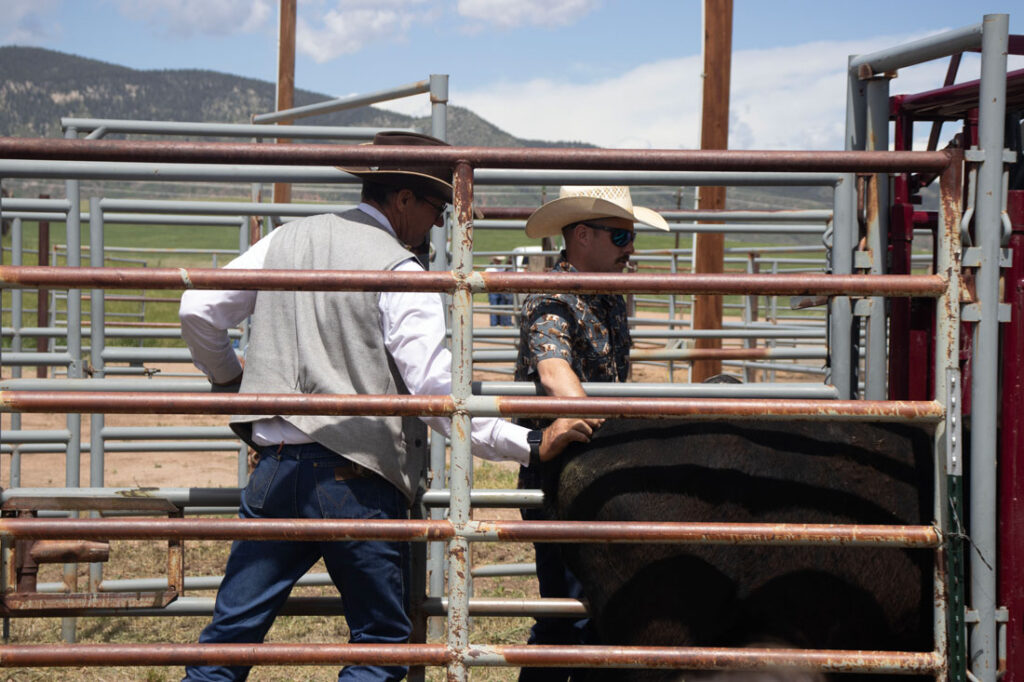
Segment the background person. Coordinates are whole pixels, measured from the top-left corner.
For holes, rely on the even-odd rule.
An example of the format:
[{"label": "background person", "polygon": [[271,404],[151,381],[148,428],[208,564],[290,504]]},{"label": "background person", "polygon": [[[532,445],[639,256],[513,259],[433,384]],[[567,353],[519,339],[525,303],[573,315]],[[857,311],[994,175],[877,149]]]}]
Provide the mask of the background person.
[{"label": "background person", "polygon": [[[489,303],[492,307],[497,306],[510,306],[514,303],[512,294],[505,292],[488,292],[488,299]],[[496,310],[492,310],[490,314],[490,326],[511,326],[512,322],[512,316]],[[500,256],[494,256],[490,262],[490,266],[485,269],[485,272],[503,272],[507,271],[507,258]]]},{"label": "background person", "polygon": [[[617,294],[555,294],[531,294],[523,304],[515,381],[533,381],[549,396],[585,397],[581,382],[622,382],[628,378],[631,340],[624,297]],[[637,222],[668,231],[666,220],[650,209],[633,206],[628,187],[613,186],[563,186],[558,198],[541,206],[527,221],[526,234],[534,239],[562,234],[565,247],[551,273],[589,272],[620,273],[629,266]],[[540,596],[548,598],[583,598],[580,583],[564,564],[558,544],[536,543],[535,550]],[[594,642],[588,619],[537,618],[528,643],[574,645]],[[560,682],[585,679],[586,669],[550,668],[522,668],[519,682]],[[541,488],[542,463],[536,460],[519,472],[519,488]],[[543,509],[523,509],[522,515],[525,520],[548,520]],[[521,420],[522,424],[536,428],[561,421]]]}]

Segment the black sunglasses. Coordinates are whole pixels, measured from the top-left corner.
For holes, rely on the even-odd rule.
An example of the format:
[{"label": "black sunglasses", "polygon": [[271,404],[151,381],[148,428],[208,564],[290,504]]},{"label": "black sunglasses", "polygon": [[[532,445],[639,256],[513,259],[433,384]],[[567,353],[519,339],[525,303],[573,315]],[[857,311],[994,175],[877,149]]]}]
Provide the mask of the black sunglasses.
[{"label": "black sunglasses", "polygon": [[435,218],[440,217],[444,212],[447,209],[448,205],[446,202],[442,202],[438,205],[430,201],[425,197],[417,194],[416,197],[421,201],[432,207],[437,212]]},{"label": "black sunglasses", "polygon": [[618,247],[624,247],[632,243],[636,239],[636,234],[634,231],[622,228],[615,228],[587,222],[581,223],[593,229],[609,232],[612,243]]}]

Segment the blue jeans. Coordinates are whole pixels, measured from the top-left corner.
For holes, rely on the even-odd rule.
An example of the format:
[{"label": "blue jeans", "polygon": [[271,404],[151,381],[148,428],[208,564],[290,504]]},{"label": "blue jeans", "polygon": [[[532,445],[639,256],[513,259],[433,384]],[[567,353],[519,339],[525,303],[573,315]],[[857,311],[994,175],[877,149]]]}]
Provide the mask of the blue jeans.
[{"label": "blue jeans", "polygon": [[[408,614],[410,571],[408,543],[371,541],[300,542],[292,541],[235,541],[217,595],[212,622],[201,632],[200,643],[261,643],[297,580],[323,556],[329,575],[340,592],[352,643],[406,643],[412,629]],[[407,519],[407,501],[400,491],[386,480],[365,470],[357,476],[347,460],[318,444],[261,447],[259,461],[241,495],[240,518]],[[380,682],[404,679],[405,666],[348,666],[338,673],[339,682]],[[250,671],[248,666],[224,667],[187,667],[185,680],[244,680]]]},{"label": "blue jeans", "polygon": [[[506,293],[489,293],[488,296],[490,305],[494,306],[499,305],[509,305],[513,304],[513,295]],[[490,314],[490,326],[511,326],[512,322],[512,315],[493,313]]]}]

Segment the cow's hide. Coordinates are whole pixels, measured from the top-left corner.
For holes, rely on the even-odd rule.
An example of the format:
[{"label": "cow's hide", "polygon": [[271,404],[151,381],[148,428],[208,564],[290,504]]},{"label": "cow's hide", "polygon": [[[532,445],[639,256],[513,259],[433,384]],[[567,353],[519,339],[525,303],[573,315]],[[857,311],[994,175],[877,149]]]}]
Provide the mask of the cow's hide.
[{"label": "cow's hide", "polygon": [[[552,516],[569,520],[930,525],[932,516],[932,438],[926,429],[882,423],[721,421],[705,422],[608,420],[590,444],[570,450],[546,472],[545,491]],[[931,651],[932,550],[828,546],[641,545],[583,543],[564,546],[566,560],[582,582],[603,644],[674,646],[772,646],[805,648]],[[622,680],[680,680],[680,671],[614,671],[594,678]]]}]

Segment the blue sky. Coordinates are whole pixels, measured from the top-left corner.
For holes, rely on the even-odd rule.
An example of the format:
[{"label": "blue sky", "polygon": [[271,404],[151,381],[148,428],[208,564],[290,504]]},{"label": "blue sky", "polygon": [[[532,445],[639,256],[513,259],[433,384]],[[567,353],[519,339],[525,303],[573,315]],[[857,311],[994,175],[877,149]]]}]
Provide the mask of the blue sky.
[{"label": "blue sky", "polygon": [[[702,1],[688,0],[300,0],[296,86],[334,96],[373,92],[426,78],[431,72],[450,75],[450,103],[468,107],[515,136],[543,139],[573,139],[619,148],[693,148],[699,146]],[[935,33],[981,22],[985,13],[1010,13],[1010,33],[1024,33],[1024,10],[1013,15],[1011,1],[969,3],[940,0],[917,3],[869,0],[852,3],[824,0],[734,0],[730,147],[739,148],[839,149],[842,144],[846,56],[886,48]],[[3,0],[0,44],[36,45],[139,69],[203,68],[272,81],[276,79],[277,0]],[[939,86],[947,68],[945,60],[904,70],[893,83],[892,92],[914,92]],[[423,115],[430,108],[425,95],[394,102],[392,109]],[[978,77],[978,59],[966,59],[960,80]],[[1024,68],[1024,59],[1011,57],[1011,68]]]}]

